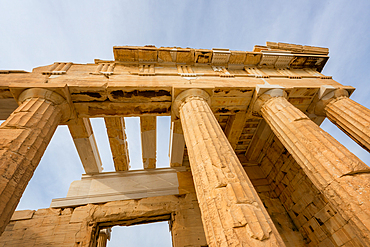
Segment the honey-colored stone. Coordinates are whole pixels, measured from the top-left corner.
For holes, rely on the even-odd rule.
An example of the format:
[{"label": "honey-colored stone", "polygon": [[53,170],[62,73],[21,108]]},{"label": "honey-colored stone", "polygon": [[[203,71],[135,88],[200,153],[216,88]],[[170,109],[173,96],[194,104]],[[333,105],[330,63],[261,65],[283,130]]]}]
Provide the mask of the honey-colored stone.
[{"label": "honey-colored stone", "polygon": [[151,169],[156,168],[156,117],[154,116],[146,116],[144,117],[140,117],[141,134],[142,154],[144,169]]},{"label": "honey-colored stone", "polygon": [[[0,238],[0,246],[105,246],[108,237],[99,231],[117,225],[130,225],[166,221],[170,223],[173,245],[177,247],[196,246],[370,246],[369,231],[370,227],[369,168],[318,126],[327,117],[363,147],[369,151],[369,111],[348,98],[354,88],[343,85],[320,73],[329,57],[327,48],[268,42],[263,46],[255,46],[252,52],[223,49],[197,49],[173,47],[114,47],[114,61],[96,59],[92,64],[77,64],[61,62],[35,68],[30,72],[15,70],[0,71],[0,120],[7,120],[0,128],[0,229],[6,229]],[[86,172],[81,181],[74,181],[66,198],[52,200],[52,208],[12,213],[58,124],[67,124]],[[129,171],[129,159],[123,117],[140,117],[143,166],[142,171]],[[104,117],[116,172],[102,173],[101,161],[89,118]],[[156,116],[171,116],[170,168],[156,168]]]},{"label": "honey-colored stone", "polygon": [[370,110],[345,96],[341,96],[334,99],[327,104],[325,108],[325,113],[329,120],[339,127],[345,133],[361,146],[368,151],[370,151]]},{"label": "honey-colored stone", "polygon": [[173,242],[175,247],[196,246],[205,246],[206,242],[200,217],[200,212],[195,193],[190,193],[185,196],[167,196],[153,197],[137,200],[118,201],[95,205],[91,204],[75,208],[55,209],[40,209],[31,216],[26,219],[16,219],[7,226],[5,231],[0,237],[0,246],[8,247],[21,246],[37,247],[38,246],[79,246],[83,247],[94,246],[105,246],[110,235],[106,232],[102,232],[97,229],[98,224],[103,228],[108,228],[118,222],[124,225],[129,226],[135,224],[152,222],[154,220],[162,221],[164,220],[171,221],[170,227],[172,234]]},{"label": "honey-colored stone", "polygon": [[125,125],[124,118],[120,117],[113,117],[109,118],[104,118],[106,126],[112,154],[115,168],[116,171],[125,171],[129,170],[129,164],[130,162],[128,150],[128,146],[126,138]]},{"label": "honey-colored stone", "polygon": [[97,243],[97,247],[106,247],[107,245],[107,241],[110,240],[111,230],[111,228],[106,228],[99,231],[99,233]]},{"label": "honey-colored stone", "polygon": [[20,97],[24,100],[21,104],[0,127],[0,188],[0,234],[4,231],[6,225],[9,221],[27,185],[58,125],[62,119],[68,117],[62,111],[64,102],[61,96],[48,90],[42,89],[30,89],[23,92]]},{"label": "honey-colored stone", "polygon": [[369,177],[370,168],[327,133],[321,129],[304,114],[292,105],[283,97],[272,97],[265,102],[261,109],[262,115],[273,131],[279,139],[281,141],[313,183],[326,197],[335,207],[343,218],[356,226],[355,231],[366,241],[370,240],[370,224],[368,213],[366,209],[370,207],[369,194],[361,192],[370,188]]},{"label": "honey-colored stone", "polygon": [[101,160],[94,135],[91,124],[89,119],[85,118],[78,118],[73,121],[69,121],[68,127],[76,147],[78,153],[85,171],[85,173],[89,174],[98,173],[102,171],[102,164]]},{"label": "honey-colored stone", "polygon": [[[191,168],[200,207],[208,245],[213,246],[272,246],[284,246],[283,242],[245,172],[213,114],[207,102],[206,93],[190,90],[177,97],[181,100],[179,113],[189,154]],[[192,96],[193,91],[197,96]]]}]

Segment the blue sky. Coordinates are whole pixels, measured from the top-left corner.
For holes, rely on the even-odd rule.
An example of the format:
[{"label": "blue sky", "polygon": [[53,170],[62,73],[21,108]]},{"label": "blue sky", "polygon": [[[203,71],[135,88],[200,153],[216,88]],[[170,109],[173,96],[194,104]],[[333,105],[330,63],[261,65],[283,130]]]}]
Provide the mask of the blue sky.
[{"label": "blue sky", "polygon": [[[232,50],[252,50],[254,45],[272,41],[292,43],[326,47],[330,49],[330,58],[323,72],[344,85],[350,85],[358,88],[351,98],[369,108],[370,104],[370,91],[368,74],[370,61],[370,1],[302,1],[191,1],[75,1],[0,0],[0,69],[22,69],[30,71],[34,67],[50,64],[56,61],[70,61],[78,63],[91,63],[95,58],[106,59],[113,59],[112,46],[117,45],[139,45],[174,46],[200,48],[228,48]],[[80,178],[83,170],[66,126],[59,127],[22,199],[18,209],[33,209],[49,207],[52,198],[65,197],[71,182]],[[141,242],[131,243],[131,240],[148,240],[148,246],[170,246],[171,242],[166,223],[159,226],[150,228],[136,227],[131,230],[114,231],[113,238],[117,243],[112,242],[109,246],[118,246],[125,238],[125,246],[146,246]],[[137,119],[129,119],[126,123],[128,131],[132,166],[140,166],[140,152],[139,127]],[[102,121],[97,118],[92,121],[106,172],[113,169],[109,148]],[[370,164],[370,155],[342,133],[329,122],[325,121],[322,127],[346,146],[366,163]],[[160,165],[167,165],[169,118],[160,118],[158,124],[164,126],[159,129],[158,154]]]}]

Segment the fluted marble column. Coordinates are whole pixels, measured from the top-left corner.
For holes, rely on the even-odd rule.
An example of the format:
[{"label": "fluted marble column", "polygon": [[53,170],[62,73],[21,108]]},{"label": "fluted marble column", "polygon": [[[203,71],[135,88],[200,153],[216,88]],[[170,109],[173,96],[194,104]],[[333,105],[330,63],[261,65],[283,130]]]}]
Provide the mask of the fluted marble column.
[{"label": "fluted marble column", "polygon": [[11,217],[22,195],[58,125],[63,118],[69,117],[69,109],[68,105],[62,96],[49,90],[43,89],[29,89],[22,92],[18,100],[21,104],[0,127],[0,234],[3,232]]},{"label": "fluted marble column", "polygon": [[255,190],[227,139],[212,112],[207,102],[209,96],[205,91],[197,89],[191,89],[181,93],[177,98],[173,106],[179,113],[189,157],[192,174],[201,211],[202,219],[208,244],[210,246],[285,246]]},{"label": "fluted marble column", "polygon": [[106,247],[107,245],[107,241],[110,240],[111,232],[111,228],[106,228],[108,229],[104,229],[100,230],[98,237],[97,243],[97,247]]},{"label": "fluted marble column", "polygon": [[367,108],[348,98],[348,92],[343,89],[340,89],[335,91],[333,96],[329,99],[323,108],[324,112],[328,119],[336,125],[342,130],[350,137],[361,146],[365,149],[370,152],[370,110]]},{"label": "fluted marble column", "polygon": [[[370,242],[370,172],[370,168],[337,141],[313,122],[302,112],[282,97],[261,97],[260,103],[262,115],[275,134],[284,145],[315,185],[328,199],[335,207],[345,220],[351,223],[364,240]],[[280,96],[276,93],[271,95]],[[270,90],[265,96],[269,94]]]}]

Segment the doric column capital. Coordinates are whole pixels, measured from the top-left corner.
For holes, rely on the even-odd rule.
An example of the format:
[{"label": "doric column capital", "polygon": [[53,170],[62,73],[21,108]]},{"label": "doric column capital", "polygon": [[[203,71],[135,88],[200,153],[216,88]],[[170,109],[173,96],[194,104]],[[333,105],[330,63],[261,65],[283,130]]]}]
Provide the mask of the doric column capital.
[{"label": "doric column capital", "polygon": [[101,230],[100,229],[99,235],[104,235],[106,236],[108,240],[110,240],[111,234],[111,230],[112,232],[111,228],[106,228]]},{"label": "doric column capital", "polygon": [[110,240],[111,234],[111,228],[105,228],[107,229],[103,229],[99,231],[99,234],[97,242],[97,247],[106,247],[107,245],[107,240]]},{"label": "doric column capital", "polygon": [[59,94],[53,91],[47,89],[39,88],[30,88],[32,89],[27,89],[22,92],[19,96],[18,99],[18,103],[20,104],[31,98],[41,98],[51,102],[56,106],[57,106],[61,109],[62,115],[61,122],[65,122],[69,120],[71,116],[71,110],[70,106],[65,98]]},{"label": "doric column capital", "polygon": [[205,100],[209,105],[210,103],[210,96],[205,90],[199,89],[187,89],[179,94],[175,99],[172,105],[172,108],[177,118],[178,116],[179,118],[179,112],[182,105],[190,100],[195,98]]},{"label": "doric column capital", "polygon": [[[341,88],[338,89],[330,90],[329,92],[325,93],[320,93],[322,94],[319,101],[316,104],[314,113],[319,116],[326,116],[326,109],[329,104],[342,99],[350,97],[349,96],[348,90]],[[319,89],[322,90],[324,89]]]},{"label": "doric column capital", "polygon": [[261,109],[265,103],[266,103],[273,98],[279,97],[283,97],[286,98],[287,96],[286,92],[282,89],[284,88],[276,87],[278,88],[268,88],[266,91],[266,88],[257,88],[257,98],[255,102],[254,103],[252,113],[253,115],[262,116],[261,111]]}]

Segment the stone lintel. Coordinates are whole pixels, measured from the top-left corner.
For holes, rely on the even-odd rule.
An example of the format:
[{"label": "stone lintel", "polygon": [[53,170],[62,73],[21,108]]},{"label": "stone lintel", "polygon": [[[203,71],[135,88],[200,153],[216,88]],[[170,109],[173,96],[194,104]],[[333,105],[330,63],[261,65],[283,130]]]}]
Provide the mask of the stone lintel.
[{"label": "stone lintel", "polygon": [[[165,221],[169,222],[174,247],[193,246],[205,246],[207,245],[203,231],[197,199],[194,193],[190,193],[183,196],[171,195],[121,201],[114,201],[101,204],[91,204],[74,208],[54,209],[49,208],[36,210],[31,218],[17,219],[11,222],[6,228],[5,232],[0,237],[0,246],[27,246],[31,247],[42,246],[94,246],[103,247],[108,237],[110,227],[119,225],[127,226]],[[99,232],[103,238],[99,246]],[[14,214],[23,214],[24,211],[19,211]]]},{"label": "stone lintel", "polygon": [[148,197],[168,195],[180,195],[179,186],[182,192],[187,191],[181,184],[186,184],[186,181],[179,181],[190,178],[182,175],[180,180],[178,174],[186,171],[184,167],[180,167],[176,168],[166,168],[142,170],[138,170],[115,172],[109,172],[97,174],[83,175],[81,179],[73,182],[71,184],[66,198],[53,199],[51,205],[52,208],[71,207],[93,203],[103,203],[113,201],[135,199],[139,199]]},{"label": "stone lintel", "polygon": [[80,117],[128,117],[147,116],[151,116],[155,115],[160,116],[170,116],[171,112],[171,102],[146,102],[133,103],[111,102],[98,102],[100,103],[92,102],[85,103],[74,103],[77,112]]},{"label": "stone lintel", "polygon": [[[246,72],[240,73],[234,73],[235,79],[220,78],[215,74],[208,73],[211,75],[192,79],[188,82],[184,83],[184,79],[179,76],[167,78],[163,75],[154,76],[150,85],[145,83],[145,78],[133,76],[128,76],[124,73],[118,73],[107,83],[101,78],[92,79],[88,71],[94,71],[95,67],[93,68],[89,65],[79,65],[82,70],[86,70],[86,75],[76,76],[73,74],[64,75],[57,78],[48,78],[48,83],[23,83],[24,78],[15,78],[11,84],[3,83],[3,80],[10,80],[10,78],[3,78],[0,74],[1,88],[6,91],[0,91],[0,112],[3,107],[9,105],[5,100],[13,97],[11,93],[7,93],[6,89],[11,91],[16,99],[20,92],[26,88],[40,87],[52,90],[66,98],[73,111],[75,110],[77,114],[72,114],[72,119],[77,115],[80,117],[125,117],[149,115],[166,116],[171,115],[171,101],[182,91],[193,88],[201,88],[205,90],[213,97],[217,97],[211,107],[216,115],[218,110],[221,114],[228,114],[232,115],[239,111],[244,110],[249,104],[245,103],[241,104],[241,100],[237,99],[233,100],[227,92],[238,91],[242,92],[248,88],[254,91],[256,87],[260,90],[263,85],[264,87],[278,84],[284,87],[286,91],[292,91],[296,88],[298,83],[301,88],[305,85],[311,89],[318,89],[323,85],[330,85],[338,88],[343,86],[332,80],[327,79],[323,80],[318,77],[307,78],[303,76],[298,82],[286,78],[274,77],[274,73],[280,73],[280,70],[273,70],[273,72],[264,71],[271,77],[263,79],[259,78],[254,78],[255,75]],[[310,97],[303,96],[295,101],[303,100],[307,103]],[[310,74],[306,70],[300,73]],[[261,85],[262,79],[267,83]],[[116,65],[119,67],[126,67],[123,65]],[[300,76],[298,72],[293,74]],[[245,77],[237,77],[242,74]],[[65,92],[69,90],[70,94]]]}]

